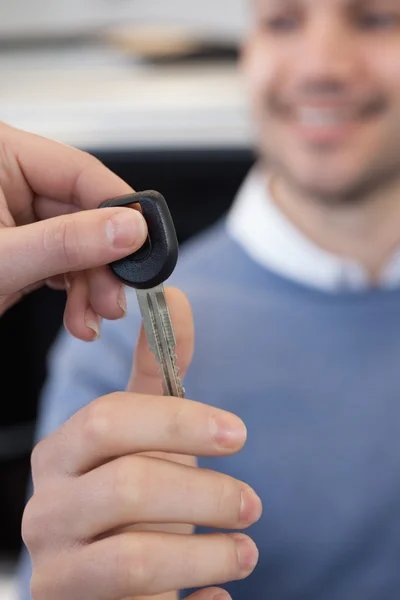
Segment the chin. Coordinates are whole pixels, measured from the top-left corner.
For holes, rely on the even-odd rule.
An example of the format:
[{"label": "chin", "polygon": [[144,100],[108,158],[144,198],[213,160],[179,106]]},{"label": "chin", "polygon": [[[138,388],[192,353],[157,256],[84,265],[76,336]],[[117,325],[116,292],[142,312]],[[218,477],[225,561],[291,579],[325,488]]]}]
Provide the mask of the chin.
[{"label": "chin", "polygon": [[349,200],[369,192],[376,183],[375,178],[380,179],[383,174],[360,147],[337,148],[324,151],[309,151],[305,148],[300,148],[289,144],[282,152],[269,153],[270,162],[291,186],[298,189],[304,195],[332,202],[333,201]]},{"label": "chin", "polygon": [[[393,161],[387,160],[387,156],[377,164],[376,156],[383,156],[381,139],[371,135],[353,135],[338,139],[319,141],[302,139],[292,135],[289,128],[271,128],[269,137],[263,135],[261,146],[266,165],[276,169],[290,185],[301,192],[304,196],[332,202],[359,200],[369,194],[371,190],[384,184],[393,169]],[[261,130],[265,135],[265,126]]]},{"label": "chin", "polygon": [[303,153],[293,152],[288,156],[276,157],[272,162],[283,176],[287,180],[292,184],[296,184],[296,187],[315,189],[330,191],[341,187],[341,183],[348,182],[350,178],[349,169],[335,161],[335,163],[327,157],[329,160],[322,160],[321,157],[308,157]]},{"label": "chin", "polygon": [[360,200],[359,188],[355,185],[332,182],[332,183],[309,181],[307,181],[303,184],[298,186],[302,193],[304,195],[321,203],[330,204],[339,204],[352,202]]},{"label": "chin", "polygon": [[363,177],[357,169],[350,171],[348,167],[339,168],[339,165],[331,165],[324,166],[319,162],[304,169],[299,169],[298,165],[291,168],[289,164],[280,169],[285,179],[304,196],[323,202],[330,203],[337,203],[354,201],[359,200],[369,192],[371,187],[371,183],[370,179],[367,175]]}]

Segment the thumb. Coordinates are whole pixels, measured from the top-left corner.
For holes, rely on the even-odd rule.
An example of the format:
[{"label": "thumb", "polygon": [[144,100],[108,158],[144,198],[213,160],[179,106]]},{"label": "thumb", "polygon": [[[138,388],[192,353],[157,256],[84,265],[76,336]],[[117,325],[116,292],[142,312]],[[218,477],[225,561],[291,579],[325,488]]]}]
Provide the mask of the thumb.
[{"label": "thumb", "polygon": [[[176,350],[177,360],[177,365],[182,379],[190,365],[192,359],[194,348],[194,328],[191,308],[188,300],[184,294],[179,290],[175,288],[166,288],[166,297],[175,333],[177,344]],[[132,373],[127,390],[132,392],[150,395],[162,395],[162,384],[160,368],[153,354],[149,349],[146,336],[142,327],[136,348]]]},{"label": "thumb", "polygon": [[0,229],[0,296],[14,293],[26,287],[55,275],[97,267],[127,256],[142,246],[146,238],[147,230],[145,221],[140,212],[130,208],[106,208],[99,210],[83,211],[56,217],[20,227],[11,227]]}]

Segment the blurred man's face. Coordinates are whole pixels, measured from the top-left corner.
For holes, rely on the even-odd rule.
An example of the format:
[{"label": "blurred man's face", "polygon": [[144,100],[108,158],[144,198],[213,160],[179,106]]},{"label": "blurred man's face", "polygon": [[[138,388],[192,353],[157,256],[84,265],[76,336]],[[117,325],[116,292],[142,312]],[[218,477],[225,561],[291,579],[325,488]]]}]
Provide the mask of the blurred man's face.
[{"label": "blurred man's face", "polygon": [[359,199],[366,190],[374,189],[400,175],[400,0],[253,0],[255,8],[255,25],[243,55],[243,64],[255,113],[261,153],[289,180],[304,192],[316,195],[322,199]]}]

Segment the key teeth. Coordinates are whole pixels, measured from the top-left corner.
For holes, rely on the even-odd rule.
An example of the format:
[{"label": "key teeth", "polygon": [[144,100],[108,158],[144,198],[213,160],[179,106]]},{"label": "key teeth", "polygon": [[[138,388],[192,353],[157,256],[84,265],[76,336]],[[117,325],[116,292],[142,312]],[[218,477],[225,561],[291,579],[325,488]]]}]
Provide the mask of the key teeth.
[{"label": "key teeth", "polygon": [[[180,397],[185,397],[185,390],[179,376],[179,369],[177,365],[177,357],[175,352],[176,344],[176,340],[168,308],[163,291],[158,289],[156,293],[147,292],[145,296],[138,295],[140,305],[149,347],[152,352],[155,356],[159,367],[158,371],[163,383],[164,396],[173,395]],[[158,323],[161,327],[161,330],[158,329]]]},{"label": "key teeth", "polygon": [[171,327],[170,322],[169,320],[165,318],[165,315],[163,315],[163,321],[164,329],[167,341],[168,344],[171,349],[176,347],[176,340],[175,335]]}]

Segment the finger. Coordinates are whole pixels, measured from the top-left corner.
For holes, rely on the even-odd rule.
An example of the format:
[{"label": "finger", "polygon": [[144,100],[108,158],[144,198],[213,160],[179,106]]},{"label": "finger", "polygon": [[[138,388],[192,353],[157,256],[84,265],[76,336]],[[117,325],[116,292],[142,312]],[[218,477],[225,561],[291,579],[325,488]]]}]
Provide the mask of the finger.
[{"label": "finger", "polygon": [[[212,587],[214,588],[205,588],[196,592],[187,597],[186,596],[186,600],[232,600],[230,594],[224,590],[220,588]],[[164,594],[151,597],[151,600],[176,600],[177,596],[176,592],[170,592],[167,596]],[[146,597],[126,598],[123,600],[141,600],[150,599],[147,595]]]},{"label": "finger", "polygon": [[36,219],[32,203],[34,197],[33,193],[21,172],[17,157],[12,152],[3,136],[3,128],[0,122],[0,134],[2,142],[0,149],[0,162],[1,166],[0,175],[0,227],[12,227],[16,225],[24,225],[35,221]]},{"label": "finger", "polygon": [[141,214],[137,210],[120,208],[118,209],[103,209],[96,211],[84,211],[71,215],[59,217],[16,228],[5,228],[0,231],[0,254],[2,258],[0,265],[1,294],[11,294],[35,282],[66,272],[82,270],[103,265],[123,257],[140,248],[146,238],[146,224]]},{"label": "finger", "polygon": [[87,278],[85,272],[68,275],[69,286],[66,306],[64,313],[64,327],[70,334],[84,341],[90,342],[98,339],[100,335],[101,320],[100,316],[96,313],[90,305],[89,298],[89,288]]},{"label": "finger", "polygon": [[71,204],[65,203],[49,198],[41,196],[34,198],[33,203],[33,207],[36,215],[38,219],[42,220],[52,218],[63,215],[77,212],[81,210],[78,206]]},{"label": "finger", "polygon": [[243,447],[247,435],[244,423],[235,415],[206,405],[179,398],[169,398],[167,403],[164,397],[143,396],[125,393],[117,393],[96,400],[76,413],[58,430],[37,445],[32,455],[32,466],[34,478],[62,475],[77,475],[85,473],[114,458],[136,453],[155,451],[200,456],[220,456],[233,454]]},{"label": "finger", "polygon": [[[1,131],[10,154],[17,159],[13,164],[17,164],[30,189],[34,191],[37,195],[74,205],[82,209],[96,209],[102,201],[114,197],[133,192],[132,188],[95,158],[84,152],[60,143],[1,124]],[[6,181],[2,182],[7,198],[14,200],[13,184],[15,184],[16,176]]]},{"label": "finger", "polygon": [[186,600],[232,600],[231,596],[225,590],[218,588],[213,587],[213,588],[204,589],[197,592],[189,596]]},{"label": "finger", "polygon": [[89,302],[95,313],[106,319],[111,320],[119,319],[126,315],[126,303],[125,286],[119,282],[115,276],[111,273],[110,269],[103,267],[98,267],[87,272],[88,283],[89,287]]},{"label": "finger", "polygon": [[[220,588],[213,587],[211,588],[206,588],[202,589],[191,595],[186,597],[186,600],[232,600],[230,594],[224,590]],[[164,594],[151,597],[151,600],[176,600],[177,596],[176,592],[170,592],[167,596]],[[145,596],[147,597],[126,598],[123,600],[145,600],[149,600],[149,596]]]},{"label": "finger", "polygon": [[[206,588],[198,591],[190,596],[186,597],[186,600],[232,600],[231,596],[225,590],[218,588],[212,587],[214,588]],[[151,600],[176,600],[177,596],[176,592],[170,592],[167,597],[165,594],[154,596],[152,596]],[[149,598],[147,595],[146,597],[126,598],[122,600],[144,600]]]},{"label": "finger", "polygon": [[126,304],[125,287],[113,275],[107,267],[100,267],[87,271],[78,278],[76,274],[69,274],[65,277],[69,283],[69,292],[64,317],[65,328],[74,336],[85,341],[95,341],[100,335],[100,329],[102,318],[111,319],[119,319],[126,315]]},{"label": "finger", "polygon": [[197,592],[189,596],[186,600],[232,600],[231,596],[225,590],[218,588],[213,587],[213,588],[204,589]]},{"label": "finger", "polygon": [[[192,359],[194,348],[194,332],[193,319],[190,304],[186,297],[180,290],[173,288],[168,288],[166,291],[166,297],[173,325],[177,343],[176,349],[177,361],[180,375],[183,379]],[[135,353],[133,369],[128,387],[129,391],[146,394],[158,394],[162,395],[162,384],[159,371],[159,366],[155,359],[154,354],[150,351],[146,337],[142,327]]]},{"label": "finger", "polygon": [[220,534],[208,535],[180,535],[144,532],[117,535],[82,547],[72,552],[55,554],[51,559],[38,565],[34,572],[31,586],[33,598],[56,598],[60,600],[85,600],[89,597],[98,600],[118,600],[125,597],[150,596],[176,590],[224,584],[229,581],[244,579],[253,571],[258,560],[258,552],[256,546],[248,537],[241,534],[225,535]]},{"label": "finger", "polygon": [[[35,499],[38,514],[42,513],[44,520],[58,523],[59,539],[68,540],[73,544],[77,541],[94,539],[111,531],[124,529],[134,524],[185,524],[222,529],[244,529],[259,520],[262,510],[261,500],[247,484],[217,472],[189,467],[172,461],[141,456],[128,456],[109,463],[77,479],[68,487],[60,500],[59,489],[51,491],[45,486],[42,493],[37,493]],[[79,519],[71,516],[79,514]]]},{"label": "finger", "polygon": [[45,281],[46,285],[50,288],[58,291],[65,290],[65,276],[63,275],[58,275],[53,277],[49,278]]}]

